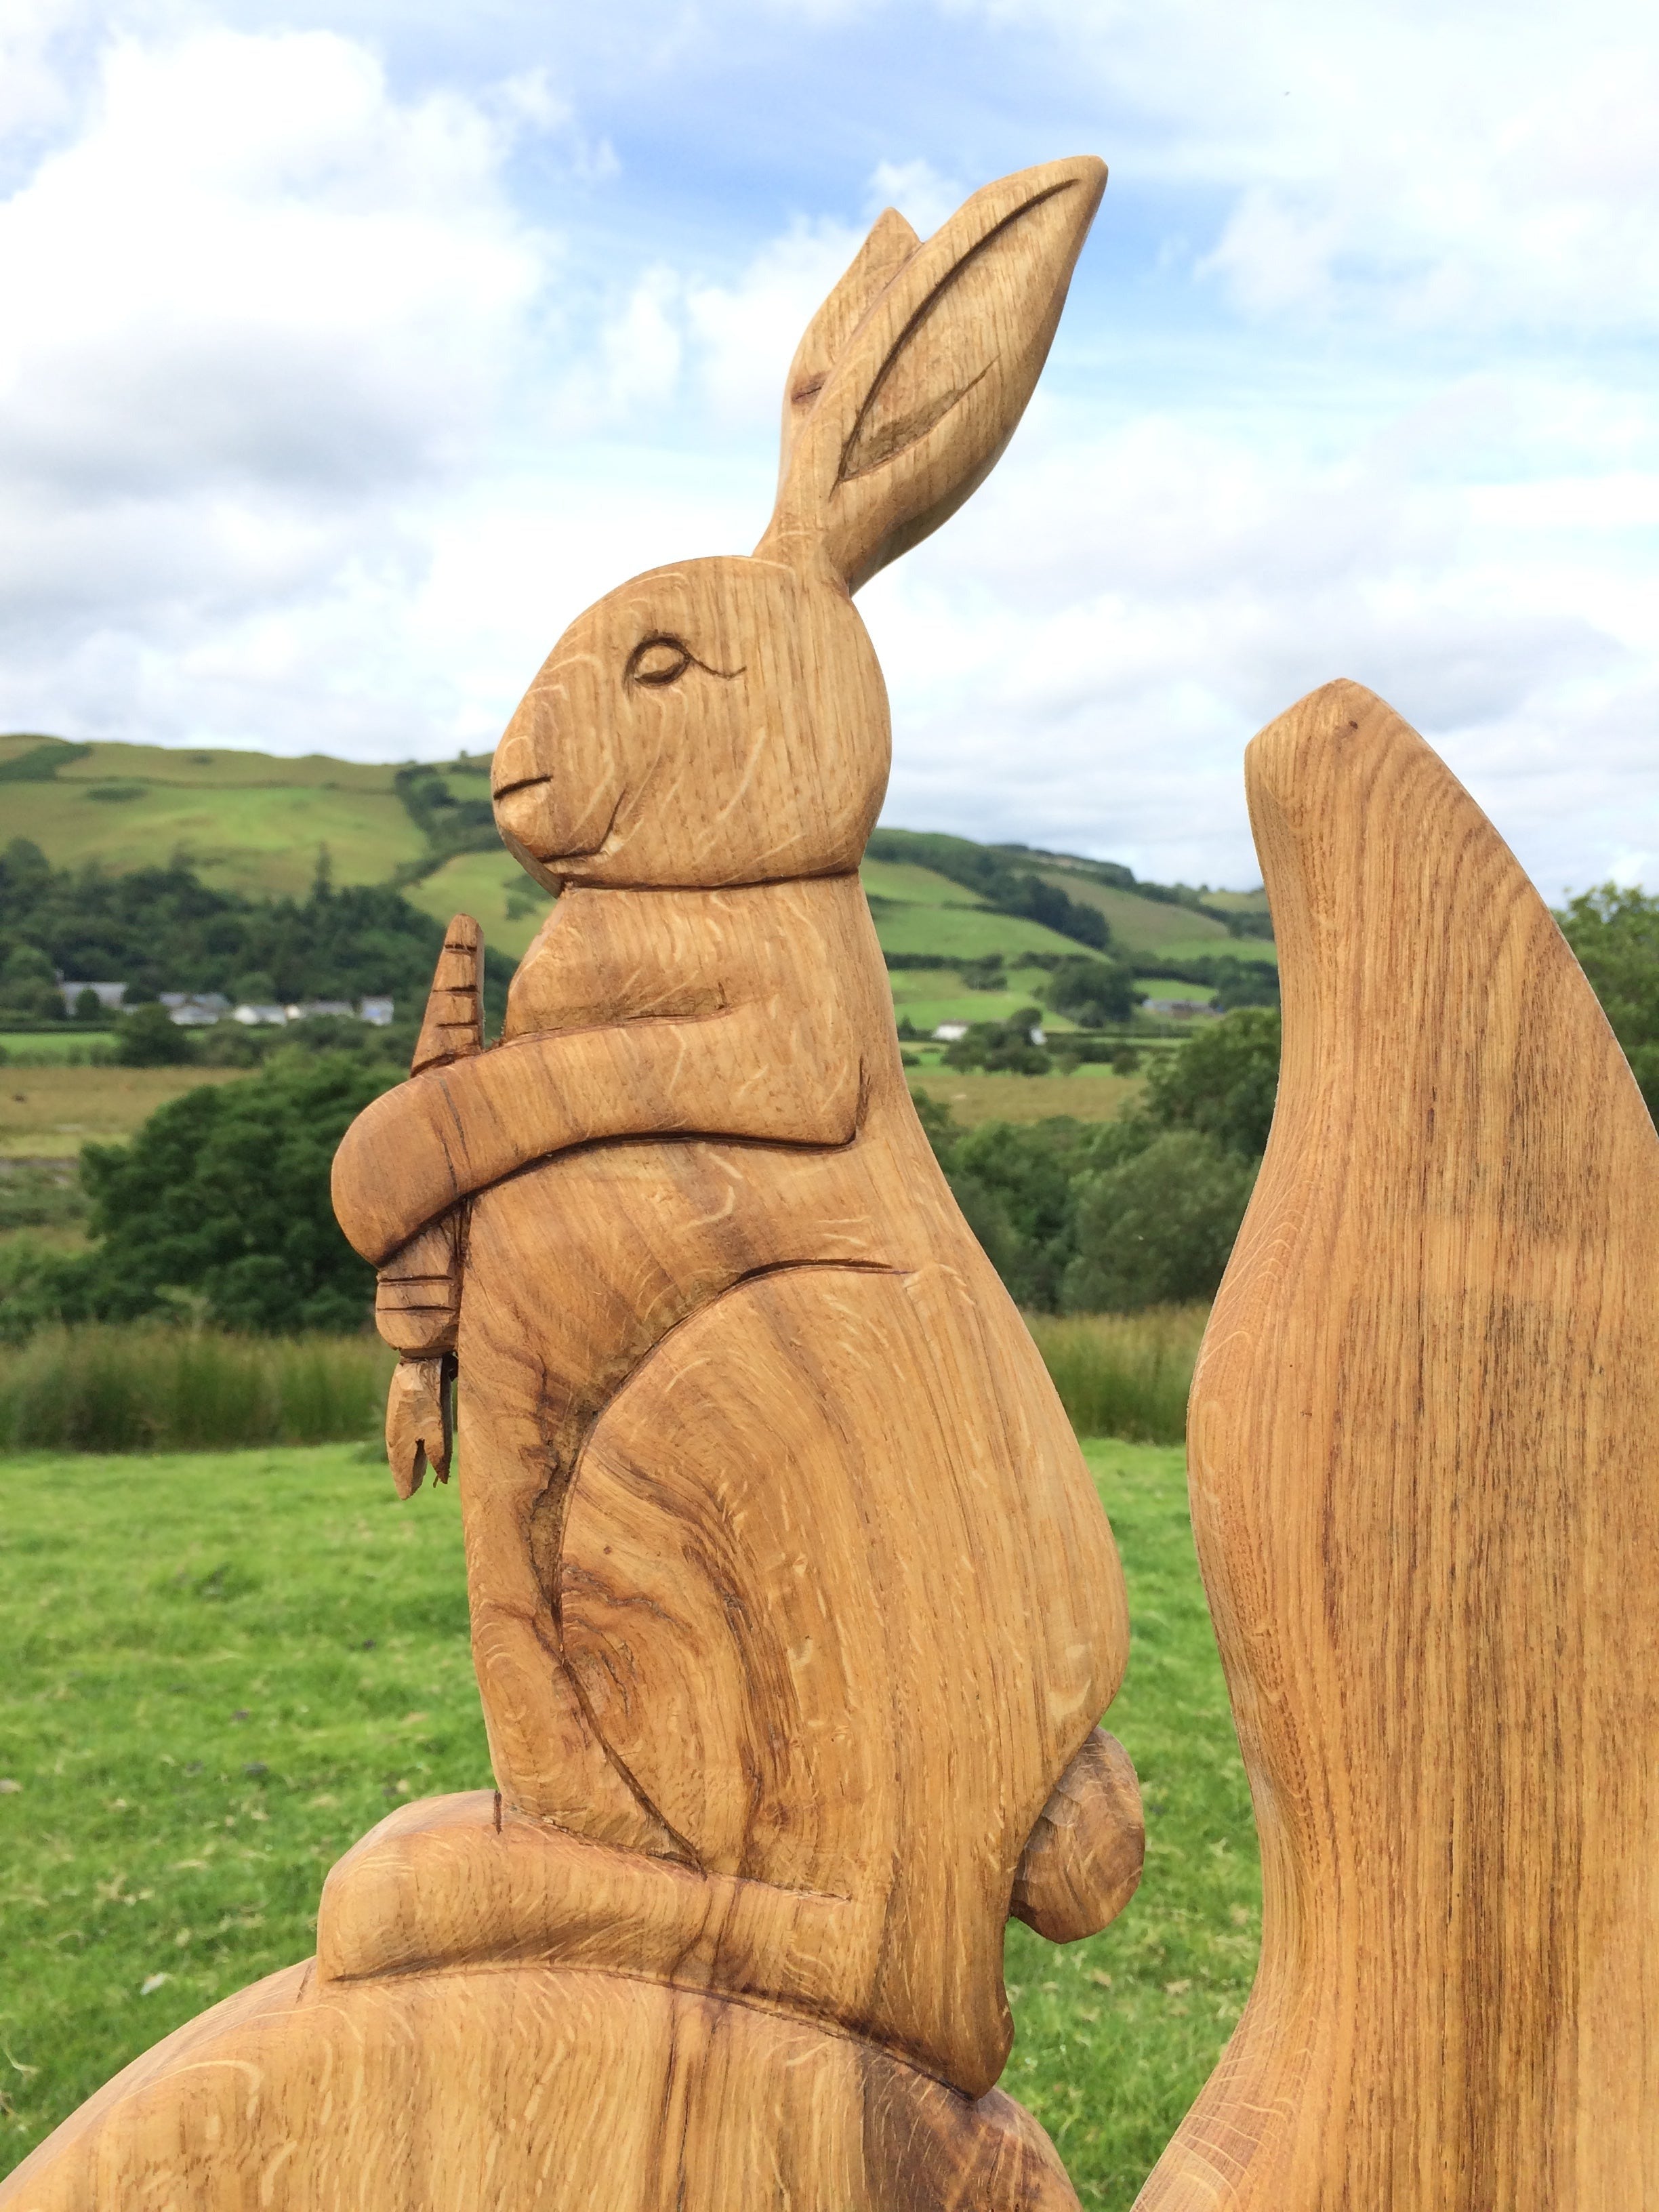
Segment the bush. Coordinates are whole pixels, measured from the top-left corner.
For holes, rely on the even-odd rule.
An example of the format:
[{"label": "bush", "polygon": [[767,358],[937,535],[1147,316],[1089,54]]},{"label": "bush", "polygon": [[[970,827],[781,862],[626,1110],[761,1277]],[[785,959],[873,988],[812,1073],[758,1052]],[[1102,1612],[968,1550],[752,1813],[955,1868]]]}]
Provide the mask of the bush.
[{"label": "bush", "polygon": [[262,1341],[154,1325],[45,1329],[24,1350],[0,1358],[0,1450],[109,1451],[191,1449],[346,1441],[372,1436],[381,1421],[393,1353],[370,1335]]},{"label": "bush", "polygon": [[198,1056],[187,1029],[173,1022],[167,1010],[158,1003],[143,1004],[121,1018],[117,1029],[113,1058],[121,1066],[141,1067],[188,1065]]},{"label": "bush", "polygon": [[1085,1177],[1079,1188],[1073,1234],[1076,1250],[1061,1282],[1061,1306],[1072,1312],[1131,1311],[1152,1305],[1184,1303],[1212,1297],[1226,1265],[1254,1182],[1255,1167],[1195,1130],[1173,1130],[1121,1163]]},{"label": "bush", "polygon": [[1031,1031],[1041,1024],[1040,1009],[1034,1006],[1020,1009],[1000,1023],[975,1024],[965,1036],[949,1045],[943,1057],[945,1064],[954,1068],[1034,1075],[1048,1073],[1052,1063],[1046,1051],[1031,1042]]},{"label": "bush", "polygon": [[95,1310],[95,1255],[71,1255],[40,1238],[23,1234],[0,1243],[0,1344],[21,1344],[43,1325],[91,1319]]}]

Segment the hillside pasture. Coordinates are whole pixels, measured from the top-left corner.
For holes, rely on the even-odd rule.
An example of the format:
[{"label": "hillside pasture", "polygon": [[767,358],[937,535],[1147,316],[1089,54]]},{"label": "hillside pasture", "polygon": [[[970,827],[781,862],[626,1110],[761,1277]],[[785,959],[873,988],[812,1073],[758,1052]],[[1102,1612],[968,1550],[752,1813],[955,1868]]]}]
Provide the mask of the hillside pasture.
[{"label": "hillside pasture", "polygon": [[[1006,988],[994,992],[966,989],[959,972],[953,969],[896,969],[889,972],[896,1017],[907,1017],[915,1027],[928,1035],[940,1023],[959,1021],[970,1024],[1004,1021],[1023,1008],[1041,1005],[1049,978],[1047,969],[1015,968],[1006,971]],[[1044,1024],[1057,1032],[1075,1027],[1068,1018],[1043,1013]]]},{"label": "hillside pasture", "polygon": [[[1117,950],[1136,957],[1167,957],[1182,961],[1230,953],[1239,958],[1276,963],[1276,950],[1271,940],[1232,938],[1223,921],[1182,904],[1146,899],[1121,888],[1102,884],[1070,870],[1054,868],[1036,870],[1042,878],[1079,901],[1092,906],[1105,917]],[[1228,894],[1230,902],[1251,909],[1266,902],[1261,894]]]},{"label": "hillside pasture", "polygon": [[867,896],[873,902],[883,900],[900,904],[939,908],[984,906],[987,902],[975,892],[921,865],[865,858],[859,871]]},{"label": "hillside pasture", "polygon": [[[424,843],[392,786],[392,768],[349,763],[318,755],[290,761],[258,753],[168,749],[94,742],[86,757],[68,758],[48,781],[9,781],[3,785],[8,836],[31,839],[56,866],[96,865],[115,872],[165,864],[177,855],[212,887],[246,895],[304,895],[325,846],[336,883],[384,883],[399,864],[418,859]],[[0,765],[43,741],[0,740]]]},{"label": "hillside pasture", "polygon": [[1024,917],[1007,915],[987,907],[931,907],[881,901],[872,908],[883,951],[909,955],[936,954],[956,959],[979,960],[997,953],[1012,961],[1027,951],[1074,957],[1085,951],[1078,943]]},{"label": "hillside pasture", "polygon": [[[491,1784],[470,1655],[459,1502],[453,1484],[398,1505],[378,1449],[337,1446],[140,1459],[31,1457],[0,1462],[0,1603],[9,1696],[0,1713],[0,1937],[8,1966],[0,1996],[0,2168],[8,2167],[123,2063],[219,1998],[313,1950],[317,1895],[328,1865],[390,1808],[411,1798]],[[1018,2038],[1004,2081],[1054,2135],[1086,2206],[1123,2212],[1216,2058],[1245,2001],[1259,1944],[1259,1875],[1247,1791],[1192,1550],[1180,1450],[1105,1443],[1085,1449],[1124,1555],[1133,1635],[1128,1678],[1108,1718],[1136,1760],[1148,1814],[1147,1873],[1130,1908],[1103,1936],[1060,1948],[1012,1923],[1006,1958]]]},{"label": "hillside pasture", "polygon": [[534,882],[502,847],[494,851],[456,854],[431,874],[404,886],[406,899],[445,926],[458,913],[470,914],[481,926],[487,945],[517,963],[552,909],[553,898]]}]

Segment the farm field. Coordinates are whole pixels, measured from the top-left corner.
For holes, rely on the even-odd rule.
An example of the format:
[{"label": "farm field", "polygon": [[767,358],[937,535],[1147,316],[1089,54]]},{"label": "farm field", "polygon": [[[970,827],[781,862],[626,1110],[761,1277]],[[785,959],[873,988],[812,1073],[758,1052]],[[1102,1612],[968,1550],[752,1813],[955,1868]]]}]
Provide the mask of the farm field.
[{"label": "farm field", "polygon": [[1072,1073],[1029,1076],[922,1066],[907,1071],[911,1090],[947,1107],[958,1122],[970,1127],[988,1121],[1025,1123],[1065,1115],[1086,1122],[1115,1120],[1141,1097],[1143,1078],[1118,1076],[1103,1064],[1086,1063]]},{"label": "farm field", "polygon": [[[0,1939],[9,1966],[0,2002],[0,2169],[7,2168],[120,2064],[210,2002],[311,1949],[316,1898],[325,1868],[367,1827],[407,1797],[487,1785],[490,1778],[468,1651],[459,1509],[453,1486],[398,1506],[377,1449],[339,1446],[147,1458],[0,1461],[0,1507],[9,1531],[0,1572],[11,1695],[0,1718],[0,1775],[19,1786],[0,1796]],[[1057,2140],[1086,2205],[1123,2210],[1212,2063],[1245,2000],[1259,1942],[1259,1880],[1247,1792],[1192,1553],[1180,1451],[1107,1443],[1085,1447],[1124,1555],[1134,1635],[1127,1681],[1109,1717],[1139,1766],[1149,1816],[1147,1871],[1137,1899],[1103,1936],[1060,1950],[1011,1925],[1006,1967],[1018,2033],[1005,2081]]]},{"label": "farm field", "polygon": [[131,1068],[111,1066],[0,1066],[0,1158],[55,1159],[74,1158],[87,1141],[114,1141],[130,1137],[156,1108],[198,1085],[234,1080],[247,1070],[204,1067]]},{"label": "farm field", "polygon": [[[972,1024],[1004,1020],[1022,1008],[1041,1005],[1049,978],[1045,969],[1017,968],[1006,971],[1007,988],[994,992],[967,989],[958,972],[949,969],[902,969],[890,971],[889,978],[896,1016],[908,1017],[915,1026],[928,1035],[939,1023],[958,1020]],[[1045,1014],[1045,1025],[1057,1033],[1076,1026],[1066,1017]]]},{"label": "farm field", "polygon": [[66,1025],[56,1030],[28,1032],[0,1031],[0,1068],[15,1070],[40,1066],[88,1066],[108,1063],[112,1055],[114,1040],[110,1031]]}]

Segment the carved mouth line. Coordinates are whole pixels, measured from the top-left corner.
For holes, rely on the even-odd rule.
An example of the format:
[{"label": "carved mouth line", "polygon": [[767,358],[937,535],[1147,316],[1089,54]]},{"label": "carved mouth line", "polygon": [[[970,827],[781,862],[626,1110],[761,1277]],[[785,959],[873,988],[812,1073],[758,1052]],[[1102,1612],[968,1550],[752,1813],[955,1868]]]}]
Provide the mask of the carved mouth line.
[{"label": "carved mouth line", "polygon": [[[619,792],[599,840],[592,846],[541,854],[518,839],[512,841],[531,854],[538,866],[551,868],[563,862],[597,857],[602,854],[611,839],[625,793]],[[549,786],[555,779],[550,774],[523,779],[491,794],[493,805],[516,792]]]}]

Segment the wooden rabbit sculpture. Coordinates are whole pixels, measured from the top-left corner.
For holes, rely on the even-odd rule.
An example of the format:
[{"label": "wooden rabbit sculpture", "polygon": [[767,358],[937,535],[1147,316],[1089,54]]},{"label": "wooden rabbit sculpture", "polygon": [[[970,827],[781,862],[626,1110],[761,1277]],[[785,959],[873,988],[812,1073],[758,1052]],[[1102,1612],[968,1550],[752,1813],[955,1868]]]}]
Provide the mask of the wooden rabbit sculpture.
[{"label": "wooden rabbit sculpture", "polygon": [[[452,929],[412,1079],[364,1112],[339,1149],[335,1203],[352,1243],[382,1269],[381,1325],[406,1355],[388,1425],[400,1488],[447,1457],[448,1364],[455,1362],[473,1649],[499,1790],[405,1808],[330,1875],[311,1978],[249,1993],[214,2051],[256,2069],[269,2108],[228,2186],[215,2154],[183,2185],[175,2148],[156,2204],[252,2204],[283,2145],[289,2162],[260,2203],[408,2207],[454,2202],[740,2212],[1075,2206],[1042,2130],[994,2087],[1012,2039],[1000,1958],[1011,1911],[1059,1941],[1103,1927],[1139,1878],[1141,1832],[1133,1772],[1096,1723],[1120,1681],[1127,1635],[1116,1553],[1066,1419],[1018,1315],[952,1203],[907,1095],[884,963],[856,872],[889,767],[886,696],[851,591],[945,519],[994,464],[1036,383],[1105,174],[1087,159],[1035,169],[981,191],[925,246],[889,212],[808,330],[789,374],[778,507],[754,556],[689,562],[623,584],[570,626],[516,714],[495,757],[496,815],[508,846],[559,901],[515,977],[501,1042],[480,1051],[474,925]],[[103,2203],[87,2175],[115,2168],[111,2115],[7,2206]],[[202,2069],[202,2022],[187,2063],[224,2143],[246,2078]],[[118,2109],[153,2148],[179,2116],[145,2079]]]}]

